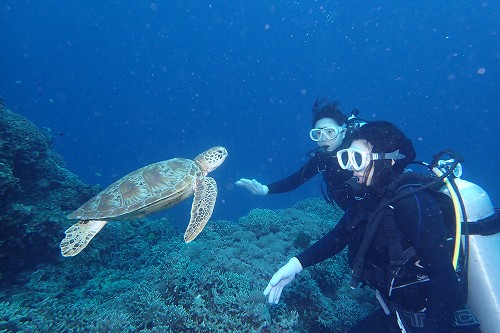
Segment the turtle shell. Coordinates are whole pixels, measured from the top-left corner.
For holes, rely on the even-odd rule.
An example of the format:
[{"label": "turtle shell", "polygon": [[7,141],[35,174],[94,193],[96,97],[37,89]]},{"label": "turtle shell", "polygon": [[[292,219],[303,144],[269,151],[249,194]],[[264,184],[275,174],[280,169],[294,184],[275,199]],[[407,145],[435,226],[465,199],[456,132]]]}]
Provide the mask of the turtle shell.
[{"label": "turtle shell", "polygon": [[168,208],[185,199],[193,194],[193,185],[197,177],[202,176],[201,170],[193,160],[179,158],[175,158],[168,160],[154,163],[132,172],[113,183],[68,216],[69,219],[92,220],[100,219],[107,220],[115,220],[139,217],[163,209]]}]

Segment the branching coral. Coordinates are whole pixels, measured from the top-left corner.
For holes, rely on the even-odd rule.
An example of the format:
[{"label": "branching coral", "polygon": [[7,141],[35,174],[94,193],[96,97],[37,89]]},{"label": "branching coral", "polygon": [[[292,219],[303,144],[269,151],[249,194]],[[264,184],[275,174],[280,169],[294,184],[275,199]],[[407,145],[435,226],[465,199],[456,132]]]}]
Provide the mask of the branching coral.
[{"label": "branching coral", "polygon": [[[93,249],[57,266],[49,265],[33,273],[26,286],[15,291],[17,295],[9,301],[0,304],[0,311],[11,314],[8,320],[0,321],[0,327],[7,332],[16,331],[60,332],[64,331],[149,332],[313,332],[342,332],[372,308],[371,295],[349,293],[345,277],[348,272],[344,254],[302,272],[292,284],[287,287],[278,306],[269,306],[261,292],[276,269],[299,250],[292,245],[292,239],[301,232],[308,232],[315,238],[329,230],[336,221],[317,217],[311,209],[306,212],[294,208],[243,217],[239,222],[212,223],[210,232],[201,234],[197,241],[186,245],[180,239],[179,232],[172,228],[167,220],[142,220],[132,223],[110,223]],[[254,226],[272,224],[281,230],[257,237]],[[151,245],[150,234],[158,239]],[[311,207],[311,202],[297,206]],[[125,233],[136,237],[124,237]],[[265,216],[271,218],[270,222],[265,220]]]},{"label": "branching coral", "polygon": [[350,293],[346,287],[345,277],[348,272],[344,253],[302,272],[284,292],[279,306],[268,306],[262,292],[274,272],[291,257],[330,230],[342,215],[340,210],[317,199],[305,200],[288,209],[278,210],[255,209],[237,221],[211,221],[195,242],[186,245],[166,217],[156,221],[144,219],[127,222],[113,222],[97,235],[99,241],[76,257],[62,259],[57,248],[64,228],[60,224],[69,209],[75,208],[95,192],[95,188],[84,185],[64,167],[62,159],[50,149],[50,139],[27,120],[0,106],[0,188],[2,215],[0,221],[1,240],[0,249],[1,267],[8,267],[24,280],[24,285],[8,286],[5,282],[14,280],[3,276],[4,286],[0,295],[0,332],[240,332],[261,333],[336,332],[344,330],[373,306],[365,293]]}]

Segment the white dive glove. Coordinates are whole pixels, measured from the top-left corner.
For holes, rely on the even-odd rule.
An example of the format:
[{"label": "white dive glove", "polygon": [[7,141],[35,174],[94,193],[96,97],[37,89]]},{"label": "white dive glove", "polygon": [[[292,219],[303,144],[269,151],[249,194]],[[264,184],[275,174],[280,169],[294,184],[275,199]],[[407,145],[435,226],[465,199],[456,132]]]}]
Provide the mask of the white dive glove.
[{"label": "white dive glove", "polygon": [[268,299],[269,303],[278,304],[283,288],[291,282],[294,278],[296,274],[300,272],[303,268],[299,260],[295,257],[292,257],[287,264],[282,267],[274,274],[269,283],[264,291],[265,296],[269,295]]},{"label": "white dive glove", "polygon": [[262,196],[267,195],[269,190],[267,186],[266,185],[262,185],[261,183],[254,179],[250,180],[251,179],[242,178],[235,183],[238,186],[245,188],[253,194]]}]

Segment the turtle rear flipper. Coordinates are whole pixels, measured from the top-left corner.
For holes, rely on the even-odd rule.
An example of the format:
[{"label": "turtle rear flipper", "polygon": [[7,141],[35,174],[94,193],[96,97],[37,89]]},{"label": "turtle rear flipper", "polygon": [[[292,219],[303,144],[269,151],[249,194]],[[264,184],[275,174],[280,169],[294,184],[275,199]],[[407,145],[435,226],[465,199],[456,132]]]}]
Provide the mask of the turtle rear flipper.
[{"label": "turtle rear flipper", "polygon": [[191,218],[184,235],[184,239],[186,243],[190,242],[195,239],[200,232],[201,232],[212,215],[216,200],[217,194],[217,185],[215,180],[210,177],[196,179],[196,187],[194,193],[194,198],[191,210]]},{"label": "turtle rear flipper", "polygon": [[66,237],[61,241],[60,246],[62,255],[66,257],[74,256],[81,252],[88,244],[92,239],[103,227],[108,221],[96,220],[90,220],[88,221],[80,221],[69,228],[65,231]]}]

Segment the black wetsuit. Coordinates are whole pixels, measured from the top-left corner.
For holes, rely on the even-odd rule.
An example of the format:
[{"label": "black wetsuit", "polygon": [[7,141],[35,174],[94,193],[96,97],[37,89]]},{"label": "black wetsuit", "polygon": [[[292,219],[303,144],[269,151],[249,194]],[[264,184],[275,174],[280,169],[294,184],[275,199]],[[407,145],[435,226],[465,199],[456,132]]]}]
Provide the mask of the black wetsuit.
[{"label": "black wetsuit", "polygon": [[[403,269],[405,273],[400,277],[395,277],[389,273],[389,236],[383,222],[369,248],[364,266],[363,281],[378,290],[392,308],[391,315],[387,316],[380,310],[361,321],[349,332],[401,332],[396,320],[395,309],[412,312],[425,311],[425,328],[412,328],[407,332],[431,332],[440,333],[451,332],[451,324],[453,320],[453,313],[457,309],[459,284],[457,274],[452,266],[450,246],[447,242],[447,230],[438,203],[430,192],[422,191],[410,195],[393,204],[393,221],[401,235],[400,242],[403,250],[413,246],[416,253],[408,257]],[[365,232],[367,218],[358,219],[358,223],[353,223],[360,212],[374,211],[379,205],[380,198],[376,196],[369,197],[351,204],[343,217],[331,231],[297,257],[304,268],[313,265],[333,256],[348,246],[350,265],[353,261]],[[410,186],[401,191],[411,191]]]},{"label": "black wetsuit", "polygon": [[344,170],[339,166],[336,156],[337,149],[332,152],[317,150],[314,153],[302,168],[288,177],[279,181],[267,185],[269,189],[269,194],[281,193],[291,191],[297,188],[319,173],[321,173],[327,186],[327,191],[325,199],[334,200],[340,207],[345,208],[346,205],[341,190],[341,188],[344,182],[352,177],[352,171]]}]

